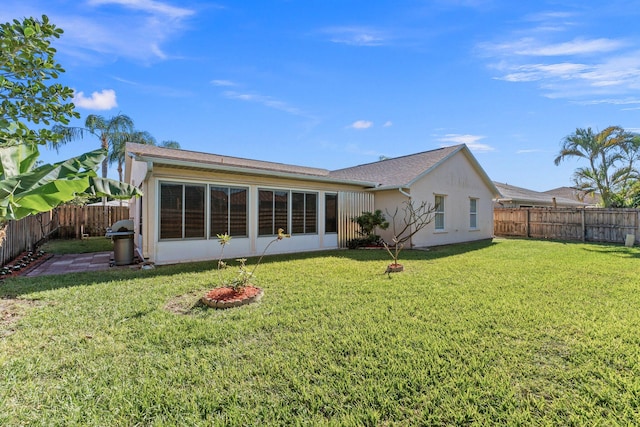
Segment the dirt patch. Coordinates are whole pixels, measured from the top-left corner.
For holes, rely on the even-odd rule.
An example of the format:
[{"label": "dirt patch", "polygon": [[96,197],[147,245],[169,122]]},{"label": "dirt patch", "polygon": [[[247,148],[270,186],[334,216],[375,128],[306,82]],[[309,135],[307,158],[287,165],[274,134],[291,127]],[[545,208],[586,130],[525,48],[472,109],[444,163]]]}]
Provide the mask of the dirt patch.
[{"label": "dirt patch", "polygon": [[31,308],[42,306],[46,303],[39,301],[22,299],[5,296],[6,297],[0,297],[0,339],[12,334],[16,331],[13,327],[15,323],[19,321]]},{"label": "dirt patch", "polygon": [[169,300],[164,309],[172,313],[177,314],[186,315],[191,314],[192,310],[195,308],[204,306],[201,301],[201,297],[207,291],[203,289],[194,291],[184,294],[175,296]]}]

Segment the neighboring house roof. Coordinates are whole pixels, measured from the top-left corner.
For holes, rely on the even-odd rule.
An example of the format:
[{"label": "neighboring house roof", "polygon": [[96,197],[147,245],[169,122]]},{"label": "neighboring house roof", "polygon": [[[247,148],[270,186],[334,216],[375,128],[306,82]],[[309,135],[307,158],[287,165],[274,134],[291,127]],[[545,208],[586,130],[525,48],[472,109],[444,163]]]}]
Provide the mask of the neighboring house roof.
[{"label": "neighboring house roof", "polygon": [[552,196],[561,197],[569,199],[576,200],[583,202],[591,206],[599,206],[602,200],[601,199],[600,194],[596,193],[586,194],[582,191],[576,188],[572,187],[568,187],[564,186],[543,192]]},{"label": "neighboring house roof", "polygon": [[[111,200],[106,202],[106,206],[127,206],[129,205],[129,201],[127,200]],[[87,204],[86,206],[104,206],[103,202],[94,202],[96,203]]]},{"label": "neighboring house roof", "polygon": [[127,143],[127,152],[139,160],[179,167],[200,167],[206,169],[226,170],[235,172],[277,176],[320,181],[356,184],[372,189],[407,188],[450,157],[459,152],[463,153],[486,184],[496,196],[499,192],[467,147],[463,144],[375,162],[333,171],[324,169],[299,166],[234,157],[132,143]]},{"label": "neighboring house roof", "polygon": [[503,183],[494,182],[495,185],[501,193],[501,196],[495,200],[499,203],[511,203],[533,205],[539,205],[552,206],[554,197],[556,205],[565,206],[585,206],[585,204],[576,200],[562,197],[554,196],[541,192],[539,192]]},{"label": "neighboring house roof", "polygon": [[361,180],[380,182],[378,189],[401,188],[408,188],[456,153],[462,152],[467,158],[486,184],[494,194],[499,195],[498,190],[471,153],[466,145],[462,144],[456,146],[446,147],[414,154],[379,161],[352,167],[331,171],[329,176],[344,178],[350,177]]}]

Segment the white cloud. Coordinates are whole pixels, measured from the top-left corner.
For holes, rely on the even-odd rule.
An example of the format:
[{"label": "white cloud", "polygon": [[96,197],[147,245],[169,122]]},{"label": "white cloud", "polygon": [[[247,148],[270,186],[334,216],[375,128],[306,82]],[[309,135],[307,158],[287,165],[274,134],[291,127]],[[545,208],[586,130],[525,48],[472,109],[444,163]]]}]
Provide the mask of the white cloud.
[{"label": "white cloud", "polygon": [[627,44],[621,40],[615,40],[607,38],[588,39],[576,38],[570,41],[555,43],[545,43],[533,37],[526,37],[512,42],[508,42],[497,44],[486,43],[481,45],[482,49],[496,54],[526,56],[557,56],[586,55],[599,54],[619,50]]},{"label": "white cloud", "polygon": [[[582,15],[559,12],[545,12],[529,18],[528,21],[534,23],[533,27],[518,30],[517,37],[506,36],[504,42],[483,43],[479,45],[480,52],[492,62],[488,66],[496,71],[496,79],[516,83],[526,83],[535,82],[543,96],[550,98],[566,98],[574,100],[587,100],[594,97],[598,99],[620,96],[625,98],[640,96],[640,51],[629,48],[635,45],[628,39],[583,35],[600,30],[600,28],[588,28],[588,22],[581,20]],[[575,33],[580,27],[580,36]]]},{"label": "white cloud", "polygon": [[226,91],[222,93],[226,98],[243,101],[258,103],[258,104],[294,115],[304,117],[313,118],[298,108],[290,105],[283,101],[278,100],[272,97],[253,93],[242,93],[234,91]]},{"label": "white cloud", "polygon": [[390,121],[386,121],[383,125],[383,127],[390,127],[394,124]]},{"label": "white cloud", "polygon": [[466,134],[447,134],[437,139],[442,142],[461,144],[466,144],[469,149],[473,151],[479,152],[483,152],[494,151],[494,148],[486,144],[483,144],[476,142],[485,138],[485,136],[474,135]]},{"label": "white cloud", "polygon": [[130,9],[139,10],[151,14],[159,14],[176,19],[183,18],[192,15],[194,12],[188,9],[176,7],[170,5],[159,1],[149,0],[88,0],[87,4],[97,6],[114,4],[126,7]]},{"label": "white cloud", "polygon": [[542,80],[553,78],[568,80],[579,77],[583,73],[587,72],[592,68],[583,64],[568,63],[546,64],[531,64],[513,67],[510,73],[506,74],[498,79],[513,82],[524,82]]},{"label": "white cloud", "polygon": [[163,45],[184,30],[186,20],[195,14],[195,10],[172,6],[164,2],[152,0],[88,0],[86,4],[92,9],[86,14],[60,14],[54,11],[48,14],[57,25],[65,30],[64,36],[57,43],[59,52],[75,58],[79,61],[98,64],[124,57],[140,62],[149,62],[168,59],[172,56],[164,50]]},{"label": "white cloud", "polygon": [[351,128],[360,130],[369,128],[373,126],[373,122],[364,120],[359,120],[352,123],[349,127]]},{"label": "white cloud", "polygon": [[216,79],[214,80],[212,80],[211,83],[212,84],[215,86],[224,86],[228,87],[232,86],[236,86],[237,85],[233,82],[228,80]]},{"label": "white cloud", "polygon": [[363,27],[333,27],[321,30],[322,33],[329,35],[331,42],[357,46],[380,46],[387,43],[389,37],[379,30]]},{"label": "white cloud", "polygon": [[477,152],[488,152],[493,151],[496,149],[495,148],[491,146],[486,144],[472,143],[466,143],[467,147],[472,151]]},{"label": "white cloud", "polygon": [[518,154],[525,154],[536,153],[547,152],[547,151],[539,149],[522,149],[515,152]]},{"label": "white cloud", "polygon": [[617,105],[625,105],[640,104],[640,99],[636,98],[629,98],[623,99],[610,98],[606,99],[600,99],[578,102],[576,104],[585,105],[600,105],[604,104]]},{"label": "white cloud", "polygon": [[73,98],[73,102],[77,107],[93,110],[108,110],[117,107],[116,95],[114,90],[110,89],[105,89],[99,92],[92,92],[91,97],[86,97],[82,91],[76,92]]},{"label": "white cloud", "polygon": [[619,49],[625,45],[622,41],[603,38],[589,40],[577,39],[567,42],[537,46],[532,46],[521,51],[516,51],[516,54],[522,55],[539,56],[556,56],[573,55],[594,54],[614,51]]}]

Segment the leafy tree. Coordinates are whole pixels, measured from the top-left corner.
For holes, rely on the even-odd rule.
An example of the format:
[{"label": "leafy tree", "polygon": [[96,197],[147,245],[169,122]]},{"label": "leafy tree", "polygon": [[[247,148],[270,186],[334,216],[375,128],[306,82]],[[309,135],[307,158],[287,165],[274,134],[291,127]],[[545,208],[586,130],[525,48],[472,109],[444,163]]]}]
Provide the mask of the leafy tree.
[{"label": "leafy tree", "polygon": [[156,145],[169,148],[180,148],[180,144],[175,141],[164,141],[158,145],[155,138],[150,132],[137,130],[135,129],[133,120],[127,115],[119,114],[108,119],[98,115],[88,115],[85,122],[85,127],[77,127],[55,126],[54,129],[58,132],[63,135],[61,143],[69,142],[79,138],[82,139],[87,132],[100,138],[102,148],[107,149],[109,154],[102,164],[102,177],[106,179],[107,173],[107,165],[116,163],[119,179],[122,180],[123,176],[123,167],[126,154],[126,142],[132,142],[150,145]]},{"label": "leafy tree", "polygon": [[66,143],[78,139],[82,139],[87,132],[99,138],[102,149],[108,151],[108,156],[104,158],[101,166],[102,172],[102,178],[106,178],[108,173],[108,164],[110,158],[117,158],[118,147],[125,135],[129,135],[134,132],[134,124],[132,119],[128,115],[119,114],[108,119],[102,116],[91,114],[85,120],[85,127],[68,127],[60,125],[54,126],[54,131],[62,135],[61,143]]},{"label": "leafy tree", "polygon": [[634,167],[634,162],[639,159],[640,139],[618,126],[611,126],[598,133],[594,133],[591,128],[583,129],[579,128],[572,134],[564,138],[560,152],[553,162],[557,165],[566,158],[575,157],[587,160],[589,166],[577,168],[573,176],[574,182],[577,188],[585,193],[600,192],[604,207],[616,206],[619,199],[627,196],[623,194],[628,191],[632,182],[638,178],[638,172]]},{"label": "leafy tree", "polygon": [[68,124],[71,118],[78,118],[79,114],[74,111],[74,104],[68,100],[73,97],[73,90],[60,84],[49,83],[65,71],[54,59],[55,50],[51,45],[51,40],[59,38],[63,31],[50,22],[47,16],[43,15],[41,19],[27,18],[0,24],[0,146],[13,146],[21,144],[41,145],[58,142],[62,136],[53,130],[37,127],[42,124],[48,127],[52,123]]},{"label": "leafy tree", "polygon": [[117,170],[120,182],[122,181],[123,175],[123,166],[126,154],[126,143],[131,142],[150,145],[156,145],[156,141],[150,132],[134,130],[133,131],[120,133],[112,140],[112,149],[108,155],[109,164],[117,163]]},{"label": "leafy tree", "polygon": [[99,149],[59,163],[36,166],[39,153],[37,146],[23,144],[18,146],[0,147],[0,224],[10,220],[17,220],[29,215],[48,211],[61,204],[72,200],[79,194],[127,199],[142,194],[137,188],[121,182],[97,177],[95,170],[106,156],[106,151]]},{"label": "leafy tree", "polygon": [[[31,18],[0,24],[0,238],[6,221],[19,219],[32,214],[47,211],[82,194],[128,198],[141,194],[137,188],[115,181],[97,177],[94,169],[106,158],[107,150],[98,150],[54,164],[40,164],[38,145],[47,144],[55,145],[62,142],[64,135],[57,130],[78,115],[74,110],[74,104],[63,102],[74,95],[72,90],[59,84],[47,84],[49,80],[57,78],[64,70],[54,60],[55,49],[50,46],[50,38],[59,38],[63,31],[57,28],[43,15],[41,21]],[[52,121],[56,125],[51,129],[35,129],[39,124],[50,125]]]},{"label": "leafy tree", "polygon": [[376,235],[374,231],[378,228],[385,230],[389,227],[389,223],[380,209],[373,212],[364,212],[359,216],[351,218],[351,220],[359,225],[360,229],[358,232],[364,238],[360,239],[354,239],[349,244],[350,247],[357,247],[362,245],[366,245],[378,243],[380,236]]},{"label": "leafy tree", "polygon": [[155,137],[150,132],[146,131],[133,130],[132,132],[128,132],[120,133],[113,141],[112,149],[108,158],[110,164],[117,163],[117,168],[119,179],[122,182],[123,174],[123,167],[126,155],[126,142],[132,142],[142,144],[158,146],[168,148],[180,148],[180,144],[175,141],[162,141],[161,143],[157,144]]},{"label": "leafy tree", "polygon": [[158,146],[166,148],[179,149],[181,148],[181,144],[180,146],[179,142],[171,140],[164,140],[166,141],[162,141]]}]

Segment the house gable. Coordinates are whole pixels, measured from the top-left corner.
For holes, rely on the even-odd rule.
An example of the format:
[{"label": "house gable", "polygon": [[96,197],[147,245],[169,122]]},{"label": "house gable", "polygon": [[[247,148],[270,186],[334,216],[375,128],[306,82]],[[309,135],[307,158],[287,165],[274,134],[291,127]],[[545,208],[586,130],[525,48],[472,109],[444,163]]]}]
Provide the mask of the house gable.
[{"label": "house gable", "polygon": [[[295,252],[345,247],[347,236],[352,235],[355,226],[351,218],[382,203],[387,207],[396,207],[409,192],[417,197],[423,186],[440,182],[446,175],[452,188],[460,185],[461,179],[485,190],[479,198],[490,200],[495,188],[466,146],[448,147],[335,171],[181,150],[135,144],[127,144],[126,176],[129,182],[141,187],[146,195],[131,208],[137,228],[136,237],[144,256],[157,263],[166,263],[212,259],[220,254],[215,235],[222,232],[230,218],[246,222],[239,225],[228,222],[228,226],[240,231],[224,254],[230,257],[259,255],[273,237],[274,230],[281,227],[292,234],[286,245],[279,245],[272,253]],[[480,236],[490,237],[492,231],[484,227],[482,233],[477,233],[466,240],[476,240]],[[331,206],[335,206],[334,223],[328,223]],[[442,237],[436,244],[454,243]],[[430,202],[433,198],[433,189],[426,198]],[[448,236],[457,238],[452,231]],[[235,197],[232,205],[231,194]]]},{"label": "house gable", "polygon": [[[390,189],[376,192],[376,207],[392,214],[401,201],[411,199],[416,206],[425,201],[433,207],[436,203],[436,196],[443,206],[437,222],[434,215],[434,221],[414,236],[411,243],[415,246],[431,246],[492,238],[493,231],[493,212],[492,199],[496,192],[495,187],[486,185],[486,175],[465,147],[452,152],[425,173],[420,174],[404,189]],[[391,206],[383,206],[382,203],[396,203]],[[471,216],[474,217],[475,224],[471,225]],[[402,215],[398,214],[397,220],[402,221]],[[386,232],[386,239],[392,237]],[[472,203],[475,211],[471,212]]]}]

